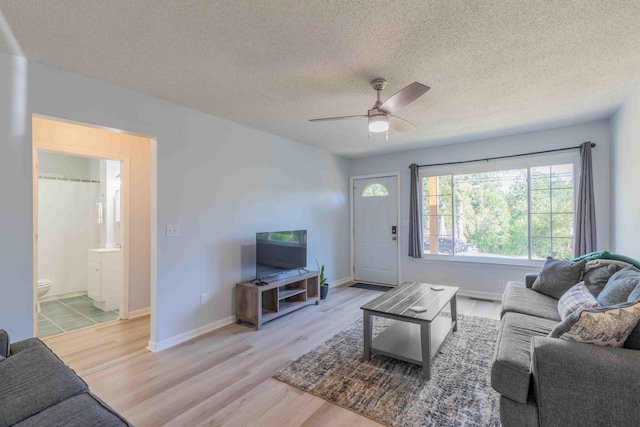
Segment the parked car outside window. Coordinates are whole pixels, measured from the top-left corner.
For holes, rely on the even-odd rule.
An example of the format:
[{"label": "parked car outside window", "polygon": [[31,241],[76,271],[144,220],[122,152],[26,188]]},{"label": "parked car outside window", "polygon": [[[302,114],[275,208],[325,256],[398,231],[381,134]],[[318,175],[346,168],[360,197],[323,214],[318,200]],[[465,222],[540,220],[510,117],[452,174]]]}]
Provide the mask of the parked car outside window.
[{"label": "parked car outside window", "polygon": [[[467,251],[467,247],[466,243],[459,239],[455,239],[455,249],[453,243],[453,239],[444,237],[438,237],[438,254],[444,254],[449,255],[454,254],[454,248],[456,253],[463,252]],[[424,251],[429,254],[430,251],[430,240],[429,236],[425,236],[423,241],[424,245]]]}]

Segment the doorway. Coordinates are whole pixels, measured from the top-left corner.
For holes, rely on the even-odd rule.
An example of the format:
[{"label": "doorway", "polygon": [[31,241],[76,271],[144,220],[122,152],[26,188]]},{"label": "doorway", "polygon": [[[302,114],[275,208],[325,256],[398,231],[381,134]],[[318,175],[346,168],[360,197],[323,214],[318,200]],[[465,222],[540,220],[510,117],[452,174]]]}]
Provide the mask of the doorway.
[{"label": "doorway", "polygon": [[38,174],[37,261],[37,337],[44,338],[114,320],[125,315],[121,313],[123,294],[123,217],[121,210],[121,164],[119,160],[103,159],[39,150],[35,152]]},{"label": "doorway", "polygon": [[372,177],[352,178],[352,184],[353,258],[353,266],[354,280],[375,283],[397,286],[399,274],[399,249],[398,206],[398,176],[378,176]]},{"label": "doorway", "polygon": [[[39,195],[38,160],[39,154],[44,152],[109,161],[120,166],[119,176],[110,171],[109,185],[113,185],[108,194],[99,192],[97,198],[92,201],[91,221],[97,221],[100,201],[104,222],[107,214],[112,215],[111,224],[116,227],[118,218],[120,226],[112,231],[120,234],[119,238],[99,240],[99,247],[94,247],[93,260],[101,264],[100,278],[95,272],[96,265],[86,260],[81,263],[88,283],[87,296],[102,303],[97,305],[107,311],[112,311],[105,295],[95,294],[104,290],[100,288],[89,289],[89,284],[121,268],[122,288],[120,295],[120,306],[116,314],[123,320],[152,314],[151,297],[152,290],[155,286],[155,266],[156,240],[152,232],[156,227],[155,171],[156,139],[121,131],[34,115],[32,119],[33,151],[33,244],[34,334],[38,335],[37,291],[38,265],[38,240]],[[121,259],[110,263],[106,258],[114,252],[119,252]],[[112,197],[112,205],[106,206],[105,197]],[[90,266],[94,266],[93,275],[89,275]],[[152,324],[150,336],[156,335]],[[118,194],[115,187],[119,182],[120,188]],[[120,213],[120,218],[116,217],[116,208]]]}]

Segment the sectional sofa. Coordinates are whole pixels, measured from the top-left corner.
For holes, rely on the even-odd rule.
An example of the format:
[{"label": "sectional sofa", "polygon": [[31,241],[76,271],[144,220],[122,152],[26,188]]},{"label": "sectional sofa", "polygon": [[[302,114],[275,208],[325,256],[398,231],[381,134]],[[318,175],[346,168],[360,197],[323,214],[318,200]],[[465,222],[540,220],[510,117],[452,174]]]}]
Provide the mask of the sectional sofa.
[{"label": "sectional sofa", "polygon": [[[623,426],[638,425],[640,418],[638,398],[640,391],[640,302],[640,270],[624,262],[597,258],[568,261],[573,267],[573,277],[558,277],[543,268],[542,274],[527,274],[524,283],[508,282],[503,297],[501,319],[491,373],[492,387],[500,393],[500,416],[503,427],[544,426]],[[576,302],[570,292],[586,292],[587,303]],[[547,281],[540,287],[541,279],[545,272]],[[579,307],[566,307],[567,300]]]},{"label": "sectional sofa", "polygon": [[77,427],[106,426],[132,426],[129,422],[89,391],[88,385],[67,366],[39,339],[33,338],[10,344],[8,334],[0,328],[0,427],[16,425],[21,427],[32,426],[54,426]]}]

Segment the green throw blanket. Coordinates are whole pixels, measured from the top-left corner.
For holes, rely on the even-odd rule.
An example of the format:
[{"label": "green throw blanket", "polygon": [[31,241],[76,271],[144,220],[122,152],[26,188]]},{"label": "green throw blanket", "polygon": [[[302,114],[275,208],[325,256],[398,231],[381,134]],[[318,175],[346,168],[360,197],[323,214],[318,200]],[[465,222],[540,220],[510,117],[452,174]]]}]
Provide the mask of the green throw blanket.
[{"label": "green throw blanket", "polygon": [[585,260],[589,261],[597,259],[608,259],[622,261],[631,264],[637,268],[640,268],[640,261],[631,258],[626,256],[608,252],[609,251],[596,251],[569,260],[574,262],[578,261]]}]

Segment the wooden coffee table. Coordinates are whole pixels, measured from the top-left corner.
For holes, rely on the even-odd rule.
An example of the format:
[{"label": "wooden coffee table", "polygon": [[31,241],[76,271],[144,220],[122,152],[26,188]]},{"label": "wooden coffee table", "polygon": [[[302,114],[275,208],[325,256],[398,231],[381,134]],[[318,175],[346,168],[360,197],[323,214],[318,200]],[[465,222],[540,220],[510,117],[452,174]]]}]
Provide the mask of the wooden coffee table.
[{"label": "wooden coffee table", "polygon": [[[371,352],[373,352],[415,364],[422,365],[422,372],[427,380],[431,378],[431,361],[444,341],[451,332],[457,330],[457,320],[456,297],[459,287],[442,286],[444,290],[436,291],[431,288],[436,285],[414,282],[405,282],[396,288],[389,291],[361,307],[364,315],[364,360],[370,360]],[[373,320],[374,316],[389,318],[397,321],[380,333],[376,338],[372,340]],[[443,310],[449,304],[451,312],[451,318],[440,315]],[[414,306],[421,306],[428,309],[424,312],[418,313],[409,309]]]}]

